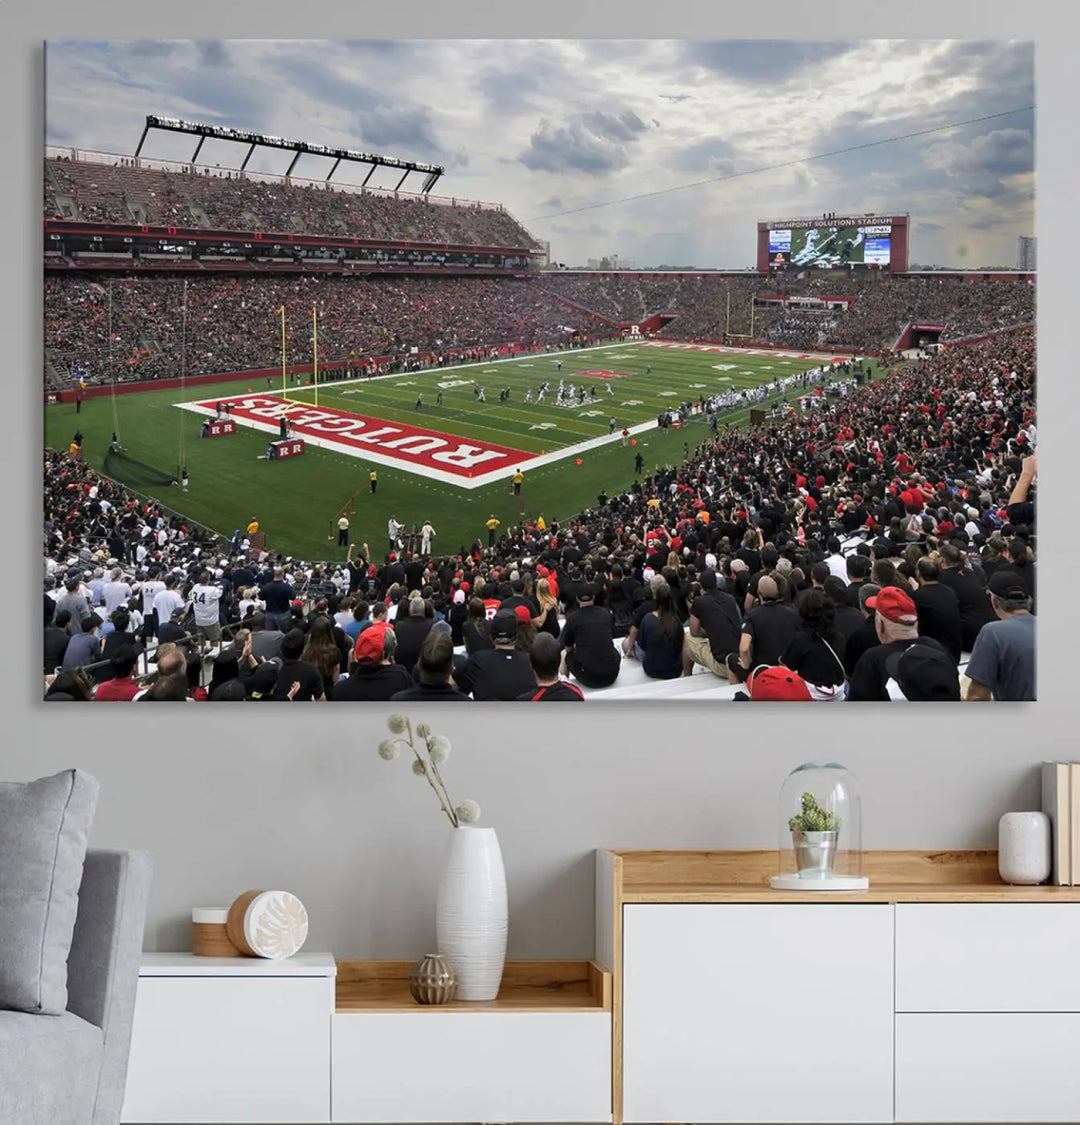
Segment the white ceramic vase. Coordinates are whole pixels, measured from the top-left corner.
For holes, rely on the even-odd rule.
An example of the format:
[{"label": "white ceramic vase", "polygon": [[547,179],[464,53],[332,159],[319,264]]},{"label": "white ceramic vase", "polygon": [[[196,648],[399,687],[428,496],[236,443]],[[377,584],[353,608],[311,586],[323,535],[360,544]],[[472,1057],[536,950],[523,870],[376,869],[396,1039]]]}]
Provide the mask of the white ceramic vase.
[{"label": "white ceramic vase", "polygon": [[507,895],[504,866],[496,832],[493,828],[464,826],[452,830],[446,866],[438,887],[436,922],[438,951],[450,962],[458,976],[458,1001],[492,1001],[498,995],[505,963],[508,929]]},{"label": "white ceramic vase", "polygon": [[1045,881],[1051,874],[1051,826],[1049,817],[1044,812],[1032,811],[1004,813],[999,822],[999,874],[1004,882],[1016,885],[1036,885]]}]

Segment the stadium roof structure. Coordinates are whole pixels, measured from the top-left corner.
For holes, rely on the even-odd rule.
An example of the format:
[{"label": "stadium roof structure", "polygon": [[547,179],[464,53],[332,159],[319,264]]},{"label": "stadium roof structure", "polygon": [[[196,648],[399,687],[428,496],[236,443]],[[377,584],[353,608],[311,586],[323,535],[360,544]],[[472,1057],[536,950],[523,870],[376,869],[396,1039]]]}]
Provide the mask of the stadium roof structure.
[{"label": "stadium roof structure", "polygon": [[151,129],[196,135],[199,139],[189,163],[194,164],[206,138],[219,139],[249,144],[248,151],[239,167],[240,172],[244,170],[256,148],[274,148],[292,152],[294,156],[284,175],[289,177],[301,155],[312,154],[334,158],[334,163],[326,177],[328,183],[342,161],[372,165],[361,186],[365,186],[377,168],[382,167],[401,169],[403,173],[393,190],[398,192],[410,173],[416,172],[425,175],[419,193],[427,195],[446,169],[442,166],[427,164],[348,149],[312,143],[226,127],[209,125],[156,115],[147,115],[143,132],[134,154],[137,159]]}]

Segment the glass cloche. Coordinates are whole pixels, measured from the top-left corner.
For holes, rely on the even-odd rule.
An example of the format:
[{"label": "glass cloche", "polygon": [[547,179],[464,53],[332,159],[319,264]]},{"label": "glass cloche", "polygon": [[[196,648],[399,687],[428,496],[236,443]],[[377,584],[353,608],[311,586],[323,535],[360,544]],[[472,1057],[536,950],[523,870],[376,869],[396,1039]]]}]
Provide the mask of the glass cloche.
[{"label": "glass cloche", "polygon": [[802,891],[859,890],[868,888],[869,880],[862,875],[861,804],[857,780],[847,768],[836,762],[806,762],[788,774],[780,791],[778,814],[778,874],[769,880],[773,888]]}]

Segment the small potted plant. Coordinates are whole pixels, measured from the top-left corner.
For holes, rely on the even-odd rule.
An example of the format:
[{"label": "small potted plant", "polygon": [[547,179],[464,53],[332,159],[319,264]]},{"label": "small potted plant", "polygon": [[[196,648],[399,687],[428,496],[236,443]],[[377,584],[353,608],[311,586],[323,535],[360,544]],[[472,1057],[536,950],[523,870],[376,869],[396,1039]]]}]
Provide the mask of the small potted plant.
[{"label": "small potted plant", "polygon": [[827,878],[833,875],[841,819],[834,813],[820,808],[814,795],[810,792],[804,792],[801,797],[801,812],[791,817],[788,822],[792,837],[800,878]]}]

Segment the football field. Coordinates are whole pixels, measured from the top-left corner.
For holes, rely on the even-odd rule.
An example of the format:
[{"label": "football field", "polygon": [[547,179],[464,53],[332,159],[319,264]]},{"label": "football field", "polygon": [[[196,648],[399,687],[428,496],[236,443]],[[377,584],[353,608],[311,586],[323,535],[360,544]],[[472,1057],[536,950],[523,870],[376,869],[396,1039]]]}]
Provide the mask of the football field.
[{"label": "football field", "polygon": [[[124,482],[226,536],[257,516],[271,549],[310,559],[345,557],[330,529],[344,508],[350,519],[353,542],[368,542],[377,555],[387,550],[386,525],[392,515],[407,528],[430,519],[436,530],[435,551],[453,553],[488,535],[483,524],[494,513],[505,528],[525,518],[563,519],[596,504],[597,494],[625,491],[635,478],[635,456],[642,453],[645,474],[658,465],[675,464],[709,434],[704,416],[694,416],[684,428],[656,429],[657,416],[684,403],[796,374],[834,358],[790,351],[770,353],[651,341],[619,344],[375,378],[282,388],[282,378],[242,380],[86,399],[78,416],[73,403],[45,407],[45,445],[65,450],[77,427],[84,434],[84,457],[101,469],[114,430],[128,458],[169,478],[186,463],[190,487],[147,482],[136,471]],[[267,440],[277,436],[282,413],[306,446],[304,456],[268,462]],[[200,427],[219,402],[231,405],[236,434],[200,439]],[[747,405],[720,415],[720,424],[746,425],[750,409]],[[513,497],[509,480],[519,466],[526,475],[521,497]],[[368,475],[373,468],[378,474],[377,492],[370,493]],[[564,385],[564,405],[557,404],[560,379]],[[802,388],[791,388],[786,395],[793,403]]]}]

